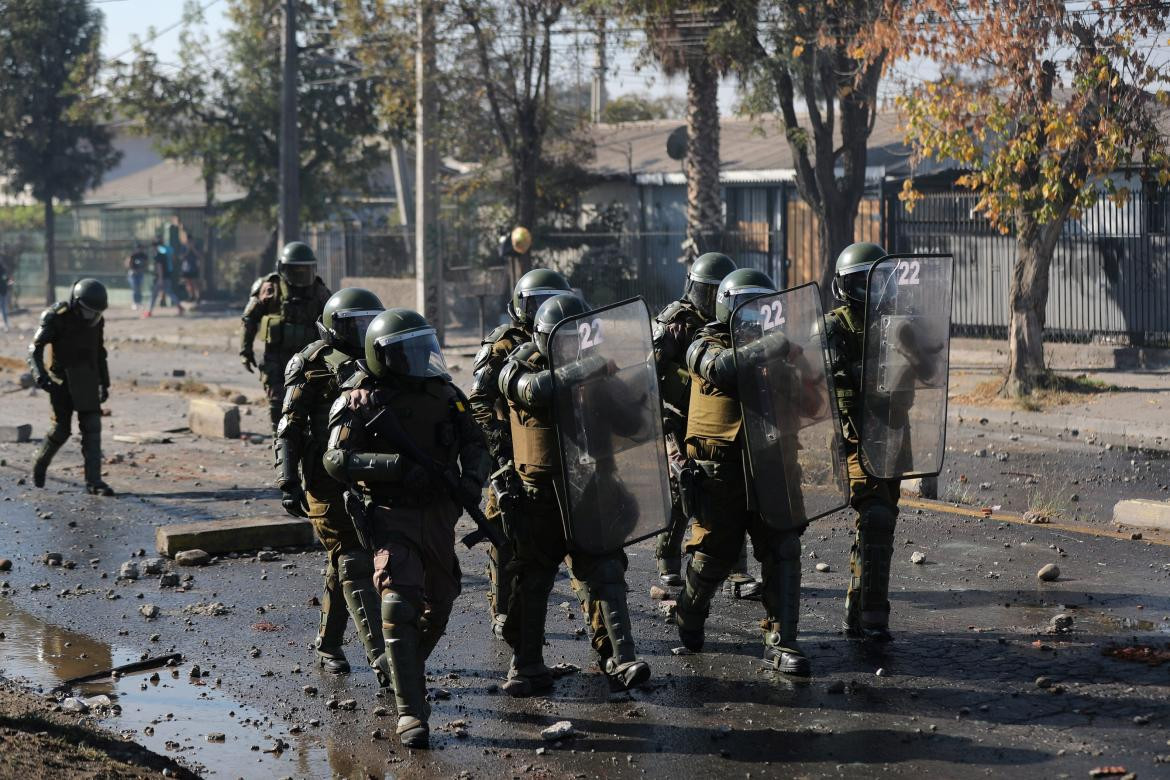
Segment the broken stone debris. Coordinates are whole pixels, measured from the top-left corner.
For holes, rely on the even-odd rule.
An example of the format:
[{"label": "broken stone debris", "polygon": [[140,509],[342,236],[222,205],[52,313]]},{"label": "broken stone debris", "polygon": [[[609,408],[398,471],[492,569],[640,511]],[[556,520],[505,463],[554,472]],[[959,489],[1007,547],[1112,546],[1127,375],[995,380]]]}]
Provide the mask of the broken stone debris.
[{"label": "broken stone debris", "polygon": [[1060,575],[1060,570],[1057,565],[1050,563],[1042,567],[1037,573],[1037,578],[1042,581],[1049,582],[1056,581]]},{"label": "broken stone debris", "polygon": [[546,741],[552,742],[571,737],[577,733],[572,723],[566,719],[555,723],[541,731],[542,738]]}]

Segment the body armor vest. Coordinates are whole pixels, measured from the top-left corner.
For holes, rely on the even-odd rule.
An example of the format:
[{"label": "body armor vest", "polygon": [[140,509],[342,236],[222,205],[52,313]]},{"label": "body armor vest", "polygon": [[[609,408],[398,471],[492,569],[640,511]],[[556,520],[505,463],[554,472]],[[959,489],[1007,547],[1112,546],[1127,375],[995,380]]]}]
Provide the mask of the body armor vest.
[{"label": "body armor vest", "polygon": [[264,342],[266,350],[290,354],[298,351],[319,338],[315,324],[321,313],[321,307],[316,295],[316,284],[306,288],[291,288],[280,275],[276,275],[277,311],[265,314],[260,321],[259,335]]},{"label": "body armor vest", "polygon": [[[734,445],[742,425],[742,415],[739,401],[698,375],[692,374],[692,390],[689,401],[686,440],[705,440],[716,445],[730,446]],[[730,336],[727,334],[724,348],[730,349]]]},{"label": "body armor vest", "polygon": [[[560,473],[559,450],[551,409],[532,411],[509,402],[509,419],[514,461],[518,472],[524,481],[531,484],[548,485]],[[548,362],[541,356],[537,355],[532,359],[533,367],[540,371]]]}]

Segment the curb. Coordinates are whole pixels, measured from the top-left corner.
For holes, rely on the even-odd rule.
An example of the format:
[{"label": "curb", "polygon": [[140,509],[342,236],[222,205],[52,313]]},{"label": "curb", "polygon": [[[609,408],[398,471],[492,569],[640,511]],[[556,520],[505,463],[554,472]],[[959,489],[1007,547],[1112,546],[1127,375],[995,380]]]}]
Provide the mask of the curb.
[{"label": "curb", "polygon": [[1112,519],[1115,524],[1150,529],[1170,531],[1170,502],[1144,499],[1131,499],[1118,502],[1113,509]]},{"label": "curb", "polygon": [[952,406],[948,411],[948,423],[964,427],[995,426],[1031,433],[1067,441],[1078,441],[1088,444],[1102,444],[1137,449],[1170,452],[1170,425],[1092,417],[1081,414],[1067,414],[996,409],[971,406]]}]

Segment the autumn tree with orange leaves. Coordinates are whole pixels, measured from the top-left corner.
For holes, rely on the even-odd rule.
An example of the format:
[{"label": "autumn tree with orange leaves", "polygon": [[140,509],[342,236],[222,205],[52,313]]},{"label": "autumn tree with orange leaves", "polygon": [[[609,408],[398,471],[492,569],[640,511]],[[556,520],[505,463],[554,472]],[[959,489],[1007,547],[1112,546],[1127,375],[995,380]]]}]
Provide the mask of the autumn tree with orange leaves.
[{"label": "autumn tree with orange leaves", "polygon": [[[1170,180],[1169,146],[1158,121],[1170,115],[1170,65],[1153,61],[1159,44],[1165,44],[1170,15],[1166,3],[1135,0],[1071,3],[1046,0],[923,0],[913,3],[891,1],[877,28],[873,45],[901,59],[933,61],[944,75],[909,91],[900,101],[908,122],[908,140],[920,156],[957,161],[967,172],[958,182],[981,196],[977,207],[1001,232],[1015,234],[1018,250],[1010,285],[1009,364],[1002,394],[1014,397],[1027,395],[1047,382],[1042,341],[1052,258],[1064,224],[1104,198],[1123,204],[1131,193],[1125,185],[1135,174],[1165,186]],[[916,195],[909,183],[902,197],[912,204]]]}]

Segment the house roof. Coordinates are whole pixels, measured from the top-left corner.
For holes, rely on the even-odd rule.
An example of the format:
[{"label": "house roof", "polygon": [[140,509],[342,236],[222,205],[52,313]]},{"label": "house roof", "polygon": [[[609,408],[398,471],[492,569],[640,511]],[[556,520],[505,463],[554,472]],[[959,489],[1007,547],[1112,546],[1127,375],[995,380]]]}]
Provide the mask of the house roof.
[{"label": "house roof", "polygon": [[[651,120],[618,124],[597,124],[589,128],[596,155],[587,168],[593,173],[604,178],[619,179],[634,177],[639,184],[683,184],[682,163],[669,157],[666,151],[667,137],[684,123],[679,120]],[[725,117],[720,120],[720,140],[721,180],[727,183],[784,181],[794,179],[795,173],[792,152],[784,136],[780,119],[773,114],[757,117]],[[898,115],[894,112],[878,113],[869,141],[867,179],[881,178],[887,175],[904,175],[910,173],[910,148],[905,144]],[[915,174],[927,173],[938,169],[939,165],[918,163]],[[802,127],[808,123],[802,116]]]},{"label": "house roof", "polygon": [[[102,184],[85,195],[83,202],[88,205],[100,205],[109,208],[194,208],[205,206],[205,190],[199,167],[166,160],[161,160],[121,176],[117,168],[105,177]],[[222,179],[217,182],[216,198],[218,202],[226,203],[241,199],[247,195],[245,191],[230,181]]]}]

